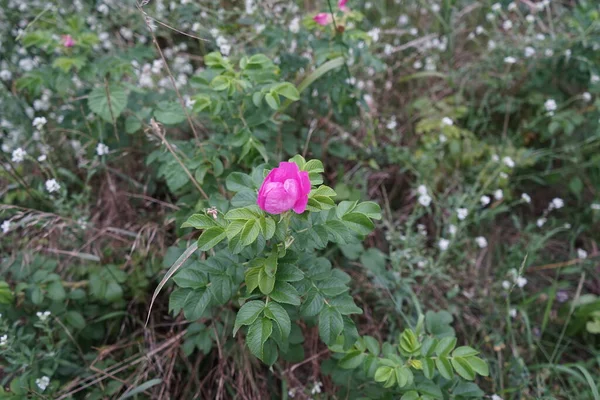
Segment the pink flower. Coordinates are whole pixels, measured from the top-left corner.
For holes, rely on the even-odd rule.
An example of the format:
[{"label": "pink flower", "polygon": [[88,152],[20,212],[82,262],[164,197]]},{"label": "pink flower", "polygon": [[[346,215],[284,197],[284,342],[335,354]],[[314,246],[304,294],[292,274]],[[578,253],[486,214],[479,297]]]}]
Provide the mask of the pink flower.
[{"label": "pink flower", "polygon": [[281,162],[279,166],[270,171],[259,189],[257,203],[261,209],[271,214],[280,214],[291,209],[300,214],[305,211],[308,201],[308,195],[311,189],[311,185],[307,171],[300,171],[296,163],[292,162]]},{"label": "pink flower", "polygon": [[346,4],[348,0],[339,0],[338,2],[338,6],[340,10],[345,12],[349,10],[347,6],[346,8]]},{"label": "pink flower", "polygon": [[332,21],[332,15],[328,13],[318,13],[313,19],[314,21],[320,25],[324,26],[330,24]]},{"label": "pink flower", "polygon": [[62,42],[63,46],[69,48],[74,46],[75,44],[75,42],[71,35],[63,35],[62,38]]}]

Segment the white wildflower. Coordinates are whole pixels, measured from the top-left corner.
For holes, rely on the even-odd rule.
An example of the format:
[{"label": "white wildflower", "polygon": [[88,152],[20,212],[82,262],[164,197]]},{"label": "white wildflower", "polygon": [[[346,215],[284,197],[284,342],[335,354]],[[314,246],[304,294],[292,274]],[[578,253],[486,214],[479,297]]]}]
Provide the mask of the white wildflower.
[{"label": "white wildflower", "polygon": [[563,207],[564,207],[564,201],[560,198],[554,198],[551,202],[549,206],[549,209],[559,209]]},{"label": "white wildflower", "polygon": [[399,16],[398,21],[398,25],[402,26],[407,25],[409,21],[409,17],[407,15],[403,14]]},{"label": "white wildflower", "polygon": [[511,318],[515,318],[517,315],[517,310],[513,308],[509,310],[509,315]]},{"label": "white wildflower", "polygon": [[512,29],[513,25],[512,21],[508,20],[505,20],[502,25],[502,26],[504,30],[508,30]]},{"label": "white wildflower", "polygon": [[508,56],[504,58],[504,62],[507,64],[515,64],[517,61],[516,57]]},{"label": "white wildflower", "polygon": [[396,128],[397,124],[396,118],[394,115],[388,122],[386,126],[388,130],[389,129],[392,130]]},{"label": "white wildflower", "polygon": [[19,147],[12,152],[12,162],[17,163],[21,163],[24,159],[27,154],[26,151]]},{"label": "white wildflower", "polygon": [[377,28],[373,28],[366,34],[375,42],[379,41],[381,29]]},{"label": "white wildflower", "polygon": [[0,346],[5,346],[7,344],[8,340],[8,336],[6,334],[1,336],[0,337]]},{"label": "white wildflower", "polygon": [[444,117],[443,119],[442,117],[442,125],[448,126],[452,126],[454,123],[452,119],[448,117]]},{"label": "white wildflower", "polygon": [[4,220],[0,227],[1,228],[3,233],[8,233],[10,229],[11,223],[9,220]]},{"label": "white wildflower", "polygon": [[50,179],[45,182],[45,187],[48,192],[51,193],[57,192],[60,188],[61,187],[59,183],[53,178],[54,179]]},{"label": "white wildflower", "polygon": [[552,57],[554,53],[555,52],[551,49],[546,49],[544,52],[545,56],[548,57]]},{"label": "white wildflower", "polygon": [[50,381],[49,377],[45,376],[41,377],[43,378],[37,378],[35,382],[36,384],[42,392],[47,388],[50,382]]},{"label": "white wildflower", "polygon": [[32,125],[38,130],[42,130],[42,129],[47,122],[46,118],[44,117],[37,117],[33,119]]},{"label": "white wildflower", "polygon": [[502,283],[502,285],[503,289],[508,290],[510,289],[511,285],[511,284],[508,280],[504,280]]},{"label": "white wildflower", "polygon": [[447,138],[444,134],[440,134],[439,137],[439,141],[440,143],[444,143],[447,142]]},{"label": "white wildflower", "polygon": [[103,143],[98,143],[96,148],[96,152],[98,156],[103,156],[109,153],[109,147]]},{"label": "white wildflower", "polygon": [[525,277],[520,276],[518,277],[517,277],[515,281],[516,285],[520,288],[522,288],[526,285],[528,281]]},{"label": "white wildflower", "polygon": [[40,320],[42,322],[46,321],[51,314],[50,311],[39,312],[39,310],[36,314],[36,315]]},{"label": "white wildflower", "polygon": [[431,204],[432,198],[427,194],[423,194],[418,197],[418,201],[422,206],[427,207]]},{"label": "white wildflower", "polygon": [[485,237],[481,236],[477,237],[476,236],[475,240],[477,244],[480,248],[486,248],[488,245],[488,243]]},{"label": "white wildflower", "polygon": [[547,219],[543,217],[541,218],[540,218],[536,221],[536,225],[541,228],[547,221]]},{"label": "white wildflower", "polygon": [[503,191],[501,189],[497,189],[494,193],[494,198],[497,200],[502,200],[503,198]]},{"label": "white wildflower", "polygon": [[420,185],[417,189],[417,193],[421,194],[419,195],[424,195],[428,194],[428,191],[426,186],[424,185]]},{"label": "white wildflower", "polygon": [[486,195],[482,195],[480,199],[480,203],[484,206],[488,205],[491,201],[490,197]]},{"label": "white wildflower", "polygon": [[456,234],[457,230],[457,229],[456,225],[451,224],[448,228],[448,231],[451,236],[454,236]]},{"label": "white wildflower", "polygon": [[583,100],[586,102],[590,102],[592,99],[592,95],[588,92],[584,92],[582,95]]},{"label": "white wildflower", "polygon": [[534,15],[530,14],[525,17],[527,18],[525,18],[528,23],[532,23],[535,22],[535,18]]},{"label": "white wildflower", "polygon": [[445,251],[448,249],[450,242],[448,239],[443,238],[439,240],[438,245],[438,246],[441,251]]},{"label": "white wildflower", "polygon": [[596,83],[600,82],[600,76],[596,74],[592,74],[590,80],[591,83]]},{"label": "white wildflower", "polygon": [[577,250],[577,254],[578,258],[582,259],[586,259],[588,255],[587,251],[581,248],[578,248]]},{"label": "white wildflower", "polygon": [[544,106],[547,112],[552,113],[557,110],[557,104],[555,100],[553,99],[549,99],[545,101]]},{"label": "white wildflower", "polygon": [[500,3],[494,3],[491,7],[492,10],[496,12],[501,10],[501,6],[502,7]]},{"label": "white wildflower", "polygon": [[464,220],[468,215],[468,209],[466,208],[459,208],[455,211],[457,211],[457,216],[459,220]]},{"label": "white wildflower", "polygon": [[531,203],[531,197],[526,193],[522,193],[521,198],[521,199],[527,203]]},{"label": "white wildflower", "polygon": [[298,17],[296,17],[291,20],[289,25],[288,28],[292,33],[298,33],[300,29],[300,18]]},{"label": "white wildflower", "polygon": [[590,206],[591,209],[596,211],[600,210],[600,203],[592,203]]},{"label": "white wildflower", "polygon": [[535,55],[536,52],[534,48],[530,46],[526,46],[528,47],[525,47],[524,54],[526,58],[529,58]]},{"label": "white wildflower", "polygon": [[38,162],[42,162],[46,160],[47,159],[47,155],[46,154],[42,154],[37,158]]},{"label": "white wildflower", "polygon": [[323,384],[319,381],[317,381],[316,383],[315,381],[313,388],[311,389],[311,393],[312,395],[316,394],[321,393]]},{"label": "white wildflower", "polygon": [[514,162],[510,157],[506,156],[502,158],[504,164],[510,168],[514,168],[515,167],[515,163]]}]

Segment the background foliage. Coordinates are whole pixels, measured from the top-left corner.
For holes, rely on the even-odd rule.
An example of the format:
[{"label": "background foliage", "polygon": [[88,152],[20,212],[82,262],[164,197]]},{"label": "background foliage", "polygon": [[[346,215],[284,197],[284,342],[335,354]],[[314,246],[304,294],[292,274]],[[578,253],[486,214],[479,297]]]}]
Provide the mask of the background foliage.
[{"label": "background foliage", "polygon": [[[336,2],[118,1],[0,1],[0,179],[2,235],[0,239],[0,393],[7,398],[398,398],[499,398],[598,399],[600,310],[597,251],[600,214],[600,102],[600,8],[594,1],[349,1],[344,12]],[[330,215],[328,228],[309,229],[298,219],[292,225],[299,268],[316,273],[319,291],[304,290],[291,267],[275,291],[285,305],[312,304],[319,295],[341,302],[315,311],[303,305],[290,328],[284,357],[266,367],[263,343],[249,344],[246,327],[233,336],[248,281],[239,263],[246,245],[254,252],[271,223],[260,212],[237,219],[227,212],[252,205],[265,171],[298,154],[313,162],[309,169],[313,186],[328,185],[310,201],[310,216]],[[425,362],[409,367],[427,374],[429,360],[436,365],[436,386],[413,382],[414,391],[397,384],[411,378],[402,365],[413,354]],[[484,359],[490,374],[470,382],[443,374],[448,365],[463,378],[473,378],[481,364],[436,360],[449,358]],[[245,234],[202,225],[214,214],[244,224]],[[343,210],[373,201],[381,208],[382,219],[371,222],[373,211],[350,217]],[[268,317],[263,308],[262,329],[281,329],[281,321]],[[335,15],[324,27],[312,19],[321,11]],[[356,340],[350,348],[333,342],[340,333]],[[222,240],[215,253],[187,250],[195,242],[206,251]],[[174,265],[182,269],[172,280],[162,279]],[[269,290],[267,277],[256,293]]]}]

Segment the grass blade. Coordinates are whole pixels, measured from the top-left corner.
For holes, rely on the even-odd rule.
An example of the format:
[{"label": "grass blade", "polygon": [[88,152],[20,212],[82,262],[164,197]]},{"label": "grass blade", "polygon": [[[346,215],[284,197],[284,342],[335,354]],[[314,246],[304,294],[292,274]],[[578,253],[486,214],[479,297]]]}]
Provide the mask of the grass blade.
[{"label": "grass blade", "polygon": [[198,248],[198,244],[195,240],[194,243],[189,247],[184,252],[169,269],[153,293],[150,305],[146,322],[146,326],[147,326],[150,316],[153,304],[155,300],[159,293],[166,283]]},{"label": "grass blade", "polygon": [[156,378],[158,379],[153,379],[145,382],[138,386],[130,390],[123,394],[124,395],[119,398],[119,400],[123,400],[134,396],[139,393],[143,392],[151,387],[161,383],[162,381],[163,380]]}]

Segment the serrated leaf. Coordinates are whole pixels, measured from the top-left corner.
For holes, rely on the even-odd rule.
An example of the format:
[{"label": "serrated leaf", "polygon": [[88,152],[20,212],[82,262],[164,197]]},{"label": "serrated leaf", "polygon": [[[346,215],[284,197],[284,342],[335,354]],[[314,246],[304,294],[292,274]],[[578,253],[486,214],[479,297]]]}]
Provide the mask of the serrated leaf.
[{"label": "serrated leaf", "polygon": [[253,220],[259,217],[259,215],[253,209],[249,207],[244,207],[246,208],[241,208],[233,209],[229,211],[225,214],[225,219],[230,220]]},{"label": "serrated leaf", "polygon": [[267,93],[264,98],[269,107],[275,111],[279,109],[279,105],[280,105],[278,96],[275,96],[271,93]]},{"label": "serrated leaf", "polygon": [[301,304],[301,300],[296,289],[288,283],[283,281],[277,281],[271,293],[270,292],[270,297],[278,302],[298,306]]},{"label": "serrated leaf", "polygon": [[220,227],[212,227],[205,230],[201,235],[198,240],[198,248],[203,251],[209,250],[215,246],[227,237],[224,229]]},{"label": "serrated leaf", "polygon": [[240,235],[243,246],[248,246],[255,242],[260,232],[260,227],[256,220],[250,220],[246,222],[246,223]]},{"label": "serrated leaf", "polygon": [[207,276],[201,271],[195,268],[187,267],[176,274],[173,279],[178,286],[182,288],[187,288],[198,289],[206,286],[207,282]]},{"label": "serrated leaf", "polygon": [[316,173],[322,173],[324,172],[324,168],[323,164],[320,160],[314,159],[307,161],[303,166],[300,166],[300,169],[304,171]]},{"label": "serrated leaf", "polygon": [[268,295],[272,292],[275,284],[275,277],[270,277],[264,270],[264,268],[261,268],[259,272],[258,279],[258,285],[260,290],[263,294]]},{"label": "serrated leaf", "polygon": [[214,218],[201,214],[194,214],[187,219],[181,226],[183,228],[192,227],[196,229],[206,229],[217,225],[215,224]]},{"label": "serrated leaf", "polygon": [[235,336],[237,332],[242,326],[246,325],[250,325],[255,322],[265,307],[265,302],[258,300],[254,300],[246,303],[241,307],[236,316],[233,331],[233,336]]},{"label": "serrated leaf", "polygon": [[344,326],[343,318],[340,312],[333,307],[325,306],[319,314],[319,320],[318,325],[320,337],[326,345],[330,346],[334,344],[337,338],[342,331]]},{"label": "serrated leaf", "polygon": [[423,356],[428,357],[432,356],[434,354],[435,348],[437,343],[435,339],[431,337],[427,337],[422,341],[421,353]]},{"label": "serrated leaf", "polygon": [[354,212],[366,215],[369,218],[378,220],[382,218],[380,206],[374,202],[369,201],[365,202],[359,203],[353,211]]},{"label": "serrated leaf", "polygon": [[264,344],[270,336],[273,330],[273,326],[271,321],[267,318],[263,317],[264,318],[258,319],[251,324],[247,335],[246,340],[248,347],[253,354],[258,358],[262,360],[264,357]]},{"label": "serrated leaf", "polygon": [[254,191],[255,187],[251,177],[248,175],[238,172],[232,172],[226,179],[226,186],[229,191],[238,192],[245,190],[250,190]]},{"label": "serrated leaf", "polygon": [[198,289],[192,291],[190,295],[187,298],[186,302],[183,307],[184,315],[188,320],[196,320],[202,317],[202,316],[208,307],[211,303],[212,298],[211,294],[208,290],[204,289]]},{"label": "serrated leaf", "polygon": [[324,306],[324,299],[322,295],[315,290],[311,290],[308,294],[300,309],[301,315],[307,317],[311,317],[316,315],[320,313]]},{"label": "serrated leaf", "polygon": [[125,108],[127,104],[127,94],[123,88],[115,84],[110,84],[107,89],[104,86],[93,89],[88,96],[88,105],[91,110],[107,122],[112,122],[114,118],[118,118]]},{"label": "serrated leaf", "polygon": [[276,302],[272,301],[267,305],[267,309],[272,313],[273,319],[275,321],[279,328],[283,337],[281,338],[287,342],[291,329],[291,321],[289,315],[285,309],[279,304]]},{"label": "serrated leaf", "polygon": [[425,381],[426,382],[421,382],[416,385],[417,390],[422,394],[430,397],[434,399],[443,399],[443,394],[439,386],[433,382],[429,382]]},{"label": "serrated leaf", "polygon": [[366,235],[373,231],[375,227],[371,220],[366,216],[362,214],[355,212],[350,213],[346,214],[342,217],[342,220],[347,227],[361,235]]},{"label": "serrated leaf", "polygon": [[265,264],[265,273],[271,277],[274,277],[277,271],[278,263],[278,253],[274,250],[271,255],[266,259]]}]

